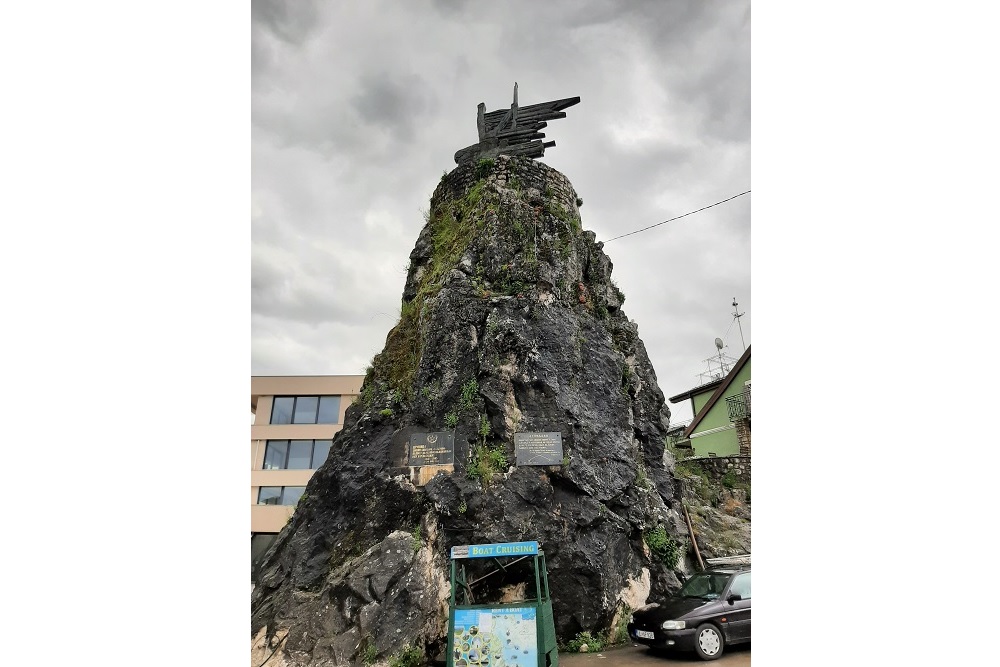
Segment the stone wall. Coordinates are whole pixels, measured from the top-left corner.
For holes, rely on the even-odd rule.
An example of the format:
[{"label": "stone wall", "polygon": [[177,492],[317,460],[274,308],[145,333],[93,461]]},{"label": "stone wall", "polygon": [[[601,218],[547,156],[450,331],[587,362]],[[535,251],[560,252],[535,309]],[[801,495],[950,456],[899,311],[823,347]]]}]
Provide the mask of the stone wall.
[{"label": "stone wall", "polygon": [[751,480],[751,463],[750,456],[741,456],[713,457],[696,457],[684,459],[682,463],[696,465],[714,480],[718,481],[729,472],[733,472],[739,481],[749,484]]},{"label": "stone wall", "polygon": [[736,426],[737,434],[740,450],[740,455],[745,456],[750,456],[751,452],[751,439],[750,420],[747,418],[737,419],[735,424]]}]

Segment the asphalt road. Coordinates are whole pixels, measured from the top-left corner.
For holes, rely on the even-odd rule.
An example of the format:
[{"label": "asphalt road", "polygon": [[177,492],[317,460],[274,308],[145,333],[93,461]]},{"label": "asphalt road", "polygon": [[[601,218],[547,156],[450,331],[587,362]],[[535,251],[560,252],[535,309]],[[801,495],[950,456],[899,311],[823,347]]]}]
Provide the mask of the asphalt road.
[{"label": "asphalt road", "polygon": [[559,653],[559,667],[671,667],[675,665],[701,665],[717,667],[749,667],[751,651],[749,644],[726,647],[722,657],[714,661],[702,661],[693,653],[671,653],[663,654],[650,652],[645,646],[632,644],[622,647],[616,647],[602,652],[581,654]]}]

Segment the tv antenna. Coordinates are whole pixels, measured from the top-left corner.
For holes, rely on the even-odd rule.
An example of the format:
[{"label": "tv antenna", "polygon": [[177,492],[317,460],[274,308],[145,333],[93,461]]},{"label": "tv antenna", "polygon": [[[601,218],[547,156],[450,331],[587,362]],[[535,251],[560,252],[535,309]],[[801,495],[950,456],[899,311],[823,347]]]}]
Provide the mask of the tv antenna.
[{"label": "tv antenna", "polygon": [[717,357],[710,357],[704,360],[706,364],[706,371],[698,375],[703,383],[709,382],[726,377],[736,360],[724,353],[725,342],[718,336],[715,340],[715,345],[717,349]]},{"label": "tv antenna", "polygon": [[[735,297],[734,297],[732,305],[734,308],[734,312],[733,314],[738,324],[741,338],[741,342],[743,345],[743,351],[746,352],[746,347],[745,342],[743,338],[742,329],[740,319],[745,313],[740,313],[738,310],[738,304]],[[717,347],[720,339],[716,339]]]}]

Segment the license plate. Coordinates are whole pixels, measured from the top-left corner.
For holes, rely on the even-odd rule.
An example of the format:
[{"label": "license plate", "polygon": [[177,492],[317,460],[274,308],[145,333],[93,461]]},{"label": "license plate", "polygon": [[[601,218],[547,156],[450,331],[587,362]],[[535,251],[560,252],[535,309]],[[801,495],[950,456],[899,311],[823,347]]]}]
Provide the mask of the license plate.
[{"label": "license plate", "polygon": [[653,632],[640,630],[636,630],[635,633],[638,638],[653,639],[655,638]]}]

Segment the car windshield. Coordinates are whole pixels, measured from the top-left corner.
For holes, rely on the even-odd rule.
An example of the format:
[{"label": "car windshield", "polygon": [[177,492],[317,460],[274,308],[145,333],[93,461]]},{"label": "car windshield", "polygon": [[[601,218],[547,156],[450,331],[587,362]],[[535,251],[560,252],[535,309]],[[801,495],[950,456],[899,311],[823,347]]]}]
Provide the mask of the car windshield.
[{"label": "car windshield", "polygon": [[731,575],[723,574],[717,574],[701,573],[693,576],[686,581],[678,593],[678,597],[693,598],[711,600],[719,598]]}]

